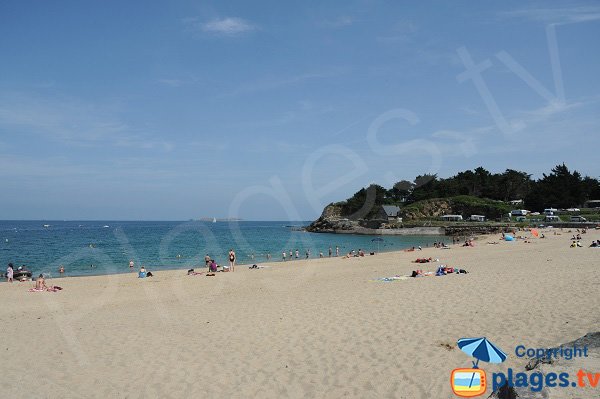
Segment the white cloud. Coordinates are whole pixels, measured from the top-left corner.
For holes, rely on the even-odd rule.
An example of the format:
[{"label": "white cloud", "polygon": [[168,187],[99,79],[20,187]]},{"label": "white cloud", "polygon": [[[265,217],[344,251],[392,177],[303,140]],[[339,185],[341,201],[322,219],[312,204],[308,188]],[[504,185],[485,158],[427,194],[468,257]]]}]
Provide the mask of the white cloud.
[{"label": "white cloud", "polygon": [[77,99],[60,97],[51,98],[20,93],[8,93],[0,96],[0,129],[23,132],[30,135],[41,136],[70,145],[89,146],[108,144],[117,147],[124,147],[170,151],[174,146],[170,143],[160,139],[156,139],[147,134],[142,132],[123,121],[114,109],[85,102]]},{"label": "white cloud", "polygon": [[580,7],[558,8],[527,8],[504,12],[500,15],[507,17],[512,17],[523,18],[547,23],[562,24],[570,24],[600,20],[600,7],[596,6],[578,6]]},{"label": "white cloud", "polygon": [[343,15],[335,18],[322,21],[321,24],[323,27],[332,28],[340,28],[348,26],[354,24],[355,20],[353,17],[347,15]]},{"label": "white cloud", "polygon": [[196,20],[191,20],[192,24],[195,28],[207,33],[229,36],[235,36],[254,31],[258,29],[257,26],[243,19],[235,17],[225,17],[227,18],[215,19],[204,22],[200,22]]}]

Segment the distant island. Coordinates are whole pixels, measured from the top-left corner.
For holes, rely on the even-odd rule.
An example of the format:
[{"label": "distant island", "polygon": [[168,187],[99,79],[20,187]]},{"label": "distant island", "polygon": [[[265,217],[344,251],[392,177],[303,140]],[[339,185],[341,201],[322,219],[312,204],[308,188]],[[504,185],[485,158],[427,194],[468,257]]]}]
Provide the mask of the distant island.
[{"label": "distant island", "polygon": [[523,227],[542,224],[567,224],[574,223],[578,226],[595,226],[600,220],[600,180],[569,169],[564,163],[552,169],[550,173],[537,180],[531,179],[531,174],[511,169],[494,174],[481,167],[465,171],[444,179],[434,175],[417,176],[413,181],[401,180],[388,189],[376,184],[361,189],[348,199],[327,205],[319,218],[305,228],[310,232],[319,232],[357,234],[447,234],[451,235],[496,232],[509,227]]},{"label": "distant island", "polygon": [[197,220],[207,222],[236,222],[243,221],[243,219],[239,218],[219,218],[207,217],[203,217]]}]

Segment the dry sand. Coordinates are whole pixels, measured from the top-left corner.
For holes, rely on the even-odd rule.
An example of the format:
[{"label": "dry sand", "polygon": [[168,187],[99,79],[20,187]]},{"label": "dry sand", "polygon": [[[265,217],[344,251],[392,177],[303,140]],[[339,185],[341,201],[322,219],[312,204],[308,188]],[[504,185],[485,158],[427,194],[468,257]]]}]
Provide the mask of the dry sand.
[{"label": "dry sand", "polygon": [[[57,279],[48,282],[65,288],[60,292],[27,293],[32,283],[0,284],[0,326],[1,332],[0,397],[5,398],[186,398],[191,397],[218,398],[453,398],[448,380],[451,369],[470,366],[470,358],[454,346],[458,338],[486,336],[510,355],[502,365],[483,365],[488,373],[514,367],[521,370],[527,361],[513,356],[517,344],[533,347],[554,346],[600,329],[600,249],[587,247],[592,239],[600,239],[600,232],[592,231],[584,236],[584,248],[569,248],[571,234],[564,232],[560,237],[546,231],[547,238],[528,244],[519,242],[485,245],[498,237],[481,237],[474,248],[453,247],[449,250],[427,248],[420,252],[397,252],[352,259],[335,258],[272,264],[258,271],[239,266],[235,273],[217,273],[216,277],[187,276],[185,271],[157,272],[154,278],[137,279],[135,274]],[[386,283],[373,280],[379,277],[408,274],[416,267],[434,271],[436,264],[415,265],[411,259],[432,256],[445,264],[470,270],[470,274],[420,278]],[[582,397],[597,397],[600,387],[580,393]]]}]

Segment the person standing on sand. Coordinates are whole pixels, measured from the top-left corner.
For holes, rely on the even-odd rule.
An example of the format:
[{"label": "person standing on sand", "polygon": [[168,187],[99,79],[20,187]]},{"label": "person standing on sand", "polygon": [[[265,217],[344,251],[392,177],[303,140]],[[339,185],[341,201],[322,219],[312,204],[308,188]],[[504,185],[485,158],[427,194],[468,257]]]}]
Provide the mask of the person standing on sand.
[{"label": "person standing on sand", "polygon": [[131,260],[129,262],[129,268],[132,269],[134,268],[134,262],[135,261]]},{"label": "person standing on sand", "polygon": [[329,257],[332,257],[332,247],[330,246],[328,250],[328,253]]},{"label": "person standing on sand", "polygon": [[298,259],[299,257],[299,251],[300,250],[296,249],[295,254],[295,258]]},{"label": "person standing on sand", "polygon": [[236,256],[235,252],[232,250],[234,249],[230,249],[229,254],[229,261],[230,271],[232,272],[234,271]]},{"label": "person standing on sand", "polygon": [[336,255],[334,256],[339,257],[339,248],[340,247],[336,246]]},{"label": "person standing on sand", "polygon": [[211,256],[210,258],[209,254],[206,254],[204,258],[205,262],[205,266],[208,267],[210,265],[211,261]]},{"label": "person standing on sand", "polygon": [[282,258],[285,263],[286,260],[286,251],[283,251],[282,254]]},{"label": "person standing on sand", "polygon": [[7,271],[6,275],[7,279],[8,282],[12,283],[13,281],[14,271],[12,263],[8,263]]}]

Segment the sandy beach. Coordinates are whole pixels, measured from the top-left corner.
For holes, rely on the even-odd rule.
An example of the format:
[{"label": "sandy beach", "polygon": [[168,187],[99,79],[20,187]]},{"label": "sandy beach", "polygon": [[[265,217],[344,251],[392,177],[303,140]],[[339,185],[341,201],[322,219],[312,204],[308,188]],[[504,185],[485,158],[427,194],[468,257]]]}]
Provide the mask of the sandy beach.
[{"label": "sandy beach", "polygon": [[[548,229],[546,238],[489,245],[487,241],[498,241],[498,236],[479,237],[474,248],[455,246],[448,250],[429,248],[414,252],[392,252],[352,259],[332,258],[269,264],[265,269],[253,270],[240,266],[235,273],[219,273],[214,277],[186,275],[186,271],[157,271],[154,278],[138,279],[136,274],[54,279],[47,282],[64,288],[59,292],[27,292],[33,283],[0,284],[2,352],[0,379],[0,398],[186,398],[191,397],[214,398],[454,398],[448,381],[452,369],[471,366],[471,358],[454,346],[459,338],[486,336],[510,355],[501,365],[484,365],[487,372],[522,369],[528,360],[514,356],[515,346],[552,347],[600,329],[600,294],[600,248],[587,248],[592,240],[600,239],[600,231],[590,231],[583,236],[583,248],[569,248],[571,233],[553,234]],[[440,264],[467,269],[469,274],[417,278],[388,282],[376,281],[382,277],[410,274],[413,269],[433,270]],[[416,258],[440,258],[440,262],[419,265],[410,262]],[[598,389],[577,390],[578,397],[597,397]]]}]

